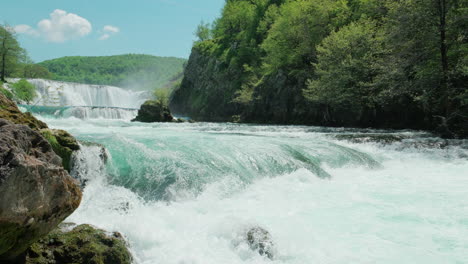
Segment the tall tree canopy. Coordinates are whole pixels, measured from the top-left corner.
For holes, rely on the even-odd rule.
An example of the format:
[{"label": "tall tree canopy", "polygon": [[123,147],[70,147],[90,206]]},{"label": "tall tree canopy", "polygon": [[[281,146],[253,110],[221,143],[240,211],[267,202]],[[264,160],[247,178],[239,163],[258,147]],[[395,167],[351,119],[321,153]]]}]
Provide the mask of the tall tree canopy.
[{"label": "tall tree canopy", "polygon": [[[196,43],[193,50],[214,59],[209,64],[199,65],[192,63],[187,64],[208,69],[207,74],[182,82],[179,94],[191,95],[189,89],[196,91],[197,87],[190,88],[200,80],[201,85],[219,87],[218,77],[230,75],[234,83],[212,95],[208,92],[202,95],[193,93],[197,106],[203,106],[204,112],[211,116],[210,104],[217,109],[227,109],[226,115],[243,117],[247,121],[291,122],[330,125],[379,126],[401,128],[406,127],[435,129],[448,136],[468,134],[468,0],[253,0],[227,0],[220,18],[215,21],[208,39]],[[219,98],[223,98],[223,107],[219,107]],[[217,104],[212,104],[211,99],[217,100]],[[190,104],[190,96],[185,103]]]},{"label": "tall tree canopy", "polygon": [[22,58],[25,54],[25,52],[20,46],[17,40],[13,29],[7,25],[0,25],[0,81],[5,82],[5,78],[10,74],[14,72],[15,68],[20,62]]}]

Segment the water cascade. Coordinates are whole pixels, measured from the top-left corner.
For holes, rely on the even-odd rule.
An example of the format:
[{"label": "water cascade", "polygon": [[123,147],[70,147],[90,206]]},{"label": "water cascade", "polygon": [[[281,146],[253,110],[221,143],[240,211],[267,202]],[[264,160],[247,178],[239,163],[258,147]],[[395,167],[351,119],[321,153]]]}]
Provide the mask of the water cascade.
[{"label": "water cascade", "polygon": [[[92,224],[110,231],[118,231],[126,236],[137,264],[216,263],[236,264],[245,263],[280,263],[289,264],[322,263],[338,264],[351,263],[465,263],[468,243],[468,213],[466,200],[468,161],[468,142],[461,140],[442,140],[424,132],[368,130],[290,126],[268,126],[200,123],[190,124],[152,124],[132,123],[122,120],[81,120],[41,116],[52,128],[65,128],[83,142],[92,141],[106,147],[106,159],[102,158],[103,150],[97,145],[83,146],[77,157],[80,163],[72,173],[86,182],[82,204],[67,221]],[[246,230],[259,226],[270,232],[276,251],[273,260],[250,249],[245,239]]]},{"label": "water cascade", "polygon": [[118,87],[103,85],[93,85],[38,79],[29,79],[28,81],[36,87],[37,91],[37,98],[34,103],[34,107],[28,107],[29,111],[42,113],[47,107],[52,108],[62,108],[54,115],[60,115],[60,117],[68,117],[72,116],[82,119],[102,118],[107,119],[130,119],[136,116],[137,110],[148,96],[147,92],[137,92],[123,89]]}]

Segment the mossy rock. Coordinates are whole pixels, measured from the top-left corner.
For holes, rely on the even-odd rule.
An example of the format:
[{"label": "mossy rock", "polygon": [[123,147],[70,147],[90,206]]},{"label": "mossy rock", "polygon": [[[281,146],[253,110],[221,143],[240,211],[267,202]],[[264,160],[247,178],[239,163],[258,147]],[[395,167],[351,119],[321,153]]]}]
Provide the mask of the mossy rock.
[{"label": "mossy rock", "polygon": [[80,149],[78,141],[71,135],[67,132],[63,130],[51,129],[42,129],[40,132],[45,139],[50,143],[55,153],[62,158],[62,164],[65,169],[70,172],[71,168],[71,158],[74,151]]},{"label": "mossy rock", "polygon": [[117,232],[111,233],[107,233],[103,230],[98,229],[86,224],[75,227],[70,231],[64,230],[69,228],[70,224],[61,224],[60,228],[53,231],[48,235],[32,245],[26,253],[24,264],[46,264],[50,263],[77,264],[85,263],[90,264],[129,264],[133,261],[131,255],[121,234]]},{"label": "mossy rock", "polygon": [[47,125],[43,122],[37,119],[29,113],[22,113],[18,108],[14,102],[7,98],[4,94],[0,93],[0,118],[5,119],[12,122],[16,124],[28,125],[32,129],[38,131],[42,129],[47,128]]},{"label": "mossy rock", "polygon": [[156,122],[173,122],[174,118],[171,113],[168,107],[162,103],[158,101],[152,100],[148,100],[142,105],[141,105],[140,109],[136,118],[131,121],[145,122],[147,123]]},{"label": "mossy rock", "polygon": [[70,163],[72,152],[79,149],[79,145],[76,139],[66,131],[60,130],[48,129],[47,124],[37,119],[30,113],[22,113],[18,108],[16,104],[5,96],[0,93],[0,118],[5,119],[14,123],[17,124],[27,125],[32,129],[41,133],[49,142],[52,146],[55,153],[62,158],[63,167],[70,172],[71,167]]}]

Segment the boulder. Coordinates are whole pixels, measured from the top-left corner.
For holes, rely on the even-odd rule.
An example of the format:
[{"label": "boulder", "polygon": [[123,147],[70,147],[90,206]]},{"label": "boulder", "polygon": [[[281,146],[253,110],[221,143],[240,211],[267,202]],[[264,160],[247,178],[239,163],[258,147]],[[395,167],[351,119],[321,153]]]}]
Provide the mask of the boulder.
[{"label": "boulder", "polygon": [[266,230],[260,227],[254,227],[249,229],[246,235],[246,240],[251,249],[258,252],[261,256],[266,256],[270,259],[274,259],[274,253],[275,249],[272,237],[270,233]]},{"label": "boulder", "polygon": [[79,145],[75,138],[67,132],[63,130],[57,130],[49,129],[45,123],[37,119],[30,113],[23,113],[20,111],[15,103],[2,94],[0,94],[0,118],[2,118],[12,122],[12,123],[26,125],[36,131],[40,131],[43,136],[48,140],[56,154],[62,158],[62,164],[67,171],[70,171],[70,161],[72,152],[79,149]]},{"label": "boulder", "polygon": [[172,122],[174,119],[168,107],[160,102],[153,100],[148,100],[141,106],[137,116],[137,117],[131,121],[145,122],[147,123],[154,122]]},{"label": "boulder", "polygon": [[63,168],[61,164],[61,158],[55,154],[50,143],[37,132],[24,125],[17,125],[0,118],[0,260],[13,259],[23,252],[33,243],[52,230],[79,206],[81,199],[81,191],[76,181]]},{"label": "boulder", "polygon": [[69,224],[65,224],[53,231],[48,235],[32,245],[26,253],[24,264],[31,264],[66,263],[109,264],[130,264],[132,260],[131,255],[121,234],[117,232],[109,233],[86,224],[78,226],[69,231]]}]

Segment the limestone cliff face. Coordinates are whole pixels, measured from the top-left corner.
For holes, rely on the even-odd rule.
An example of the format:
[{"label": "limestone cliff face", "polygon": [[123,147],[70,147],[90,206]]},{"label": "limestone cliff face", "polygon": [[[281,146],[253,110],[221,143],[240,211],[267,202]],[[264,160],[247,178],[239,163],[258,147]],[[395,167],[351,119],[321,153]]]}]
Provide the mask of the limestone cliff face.
[{"label": "limestone cliff face", "polygon": [[81,199],[81,192],[77,183],[62,166],[60,157],[56,155],[48,141],[38,132],[27,126],[14,124],[4,119],[0,119],[0,259],[10,259],[14,258],[26,250],[29,245],[52,230],[79,206]]},{"label": "limestone cliff face", "polygon": [[241,89],[243,74],[241,69],[227,65],[216,58],[197,49],[193,49],[184,73],[184,78],[179,89],[173,92],[170,102],[170,108],[173,113],[180,115],[186,115],[201,121],[234,121],[237,116],[237,121],[248,122],[288,124],[311,124],[322,120],[322,116],[316,116],[310,109],[302,95],[302,91],[305,87],[306,78],[292,78],[281,72],[266,77],[262,83],[255,89],[252,102],[247,105],[242,105],[234,102],[236,92]]},{"label": "limestone cliff face", "polygon": [[239,110],[238,106],[232,102],[236,92],[240,86],[240,80],[241,72],[237,69],[233,69],[214,58],[194,48],[192,52],[184,73],[184,78],[179,89],[173,92],[170,102],[170,108],[172,113],[179,115],[187,115],[194,119],[206,121],[230,121],[232,116],[238,114]]}]

